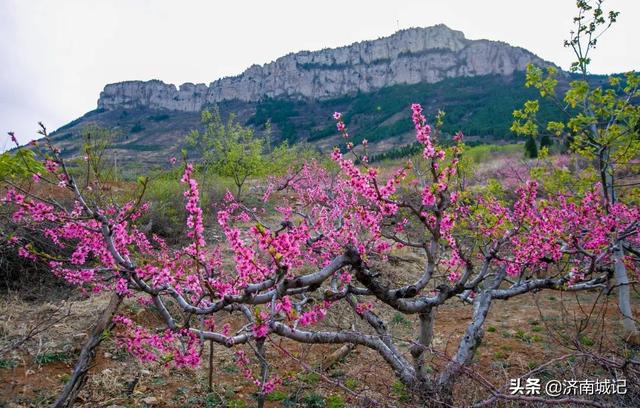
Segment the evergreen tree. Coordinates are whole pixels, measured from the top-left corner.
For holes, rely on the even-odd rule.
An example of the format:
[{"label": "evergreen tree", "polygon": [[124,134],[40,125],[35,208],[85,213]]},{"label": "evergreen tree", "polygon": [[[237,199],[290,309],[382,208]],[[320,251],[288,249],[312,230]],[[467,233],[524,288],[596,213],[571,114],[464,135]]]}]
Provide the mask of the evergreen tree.
[{"label": "evergreen tree", "polygon": [[540,142],[540,148],[544,148],[545,147],[549,148],[553,145],[553,141],[552,140],[548,134],[545,134],[541,137]]},{"label": "evergreen tree", "polygon": [[538,156],[538,150],[537,145],[534,138],[531,136],[529,136],[524,146],[525,152],[525,156],[529,158],[537,158]]}]

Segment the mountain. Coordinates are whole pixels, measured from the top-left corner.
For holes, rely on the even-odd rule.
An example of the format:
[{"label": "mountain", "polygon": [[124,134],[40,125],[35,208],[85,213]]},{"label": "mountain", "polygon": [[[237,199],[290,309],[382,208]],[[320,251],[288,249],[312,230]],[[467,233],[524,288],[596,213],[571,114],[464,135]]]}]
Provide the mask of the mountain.
[{"label": "mountain", "polygon": [[130,81],[107,85],[99,97],[98,108],[106,110],[138,108],[163,109],[191,112],[201,110],[203,106],[228,100],[255,102],[264,98],[325,99],[372,91],[399,84],[435,83],[447,78],[489,75],[496,74],[506,76],[525,69],[529,62],[543,67],[551,64],[521,48],[514,47],[502,42],[466,39],[462,32],[451,30],[443,24],[427,28],[415,28],[400,31],[388,37],[370,41],[364,41],[343,47],[318,51],[305,51],[287,55],[262,66],[254,65],[238,76],[219,79],[208,85],[185,83],[178,88],[157,80],[147,81]]},{"label": "mountain", "polygon": [[238,76],[219,79],[207,85],[186,83],[178,87],[158,81],[127,81],[106,85],[98,101],[97,109],[57,130],[53,136],[68,155],[78,154],[79,136],[86,125],[93,123],[120,130],[114,146],[119,156],[146,167],[165,162],[167,156],[179,151],[189,130],[200,127],[198,112],[216,103],[224,115],[234,112],[243,123],[255,126],[258,131],[267,120],[272,120],[276,137],[294,142],[305,140],[326,148],[337,142],[330,115],[335,110],[344,111],[354,134],[370,140],[373,151],[378,152],[411,143],[408,107],[411,102],[423,102],[429,114],[443,108],[449,113],[444,128],[460,128],[477,137],[491,140],[507,137],[511,111],[535,93],[523,88],[523,72],[529,63],[544,66],[554,65],[524,49],[496,41],[466,39],[463,33],[441,25],[403,30],[388,37],[361,42],[338,48],[292,53],[260,66],[254,65]]}]

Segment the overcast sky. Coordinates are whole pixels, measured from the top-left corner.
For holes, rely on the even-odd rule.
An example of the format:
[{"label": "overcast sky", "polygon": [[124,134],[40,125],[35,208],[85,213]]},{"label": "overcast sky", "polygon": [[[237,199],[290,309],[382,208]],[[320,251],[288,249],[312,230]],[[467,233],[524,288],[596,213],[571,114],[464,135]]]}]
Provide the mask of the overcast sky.
[{"label": "overcast sky", "polygon": [[[264,64],[290,52],[334,47],[389,35],[398,29],[443,23],[454,29],[463,31],[467,38],[501,40],[527,49],[565,68],[569,66],[573,56],[562,44],[568,34],[575,11],[575,0],[446,0],[288,1],[96,0],[0,0],[0,151],[8,147],[6,132],[13,129],[23,143],[35,138],[37,123],[40,119],[52,130],[95,108],[99,94],[105,84],[119,81],[159,79],[169,83],[208,83],[220,77],[239,74],[253,63]],[[621,12],[619,22],[603,37],[593,58],[592,71],[597,74],[640,69],[640,49],[636,43],[640,37],[640,0],[608,0],[605,4]]]}]

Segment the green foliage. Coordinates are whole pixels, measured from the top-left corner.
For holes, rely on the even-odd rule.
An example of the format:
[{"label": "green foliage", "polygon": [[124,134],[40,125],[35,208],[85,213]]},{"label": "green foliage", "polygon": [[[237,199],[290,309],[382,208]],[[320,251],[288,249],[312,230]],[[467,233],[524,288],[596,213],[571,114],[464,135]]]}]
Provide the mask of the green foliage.
[{"label": "green foliage", "polygon": [[86,185],[95,180],[99,181],[103,181],[117,178],[117,171],[113,157],[108,157],[107,153],[113,146],[114,141],[118,135],[116,131],[94,124],[84,127],[81,133],[83,141],[82,148],[83,155],[87,159],[83,161],[78,160],[78,170],[83,172],[84,181]]},{"label": "green foliage", "polygon": [[198,151],[202,159],[202,173],[205,177],[212,173],[232,179],[239,198],[243,187],[248,179],[268,175],[275,175],[284,174],[288,168],[313,157],[313,151],[304,145],[299,145],[292,149],[286,140],[275,148],[271,147],[271,123],[269,118],[266,119],[265,130],[262,137],[256,136],[252,128],[243,126],[238,122],[232,113],[224,124],[218,108],[214,107],[212,111],[202,111],[202,121],[206,127],[203,132],[195,130],[185,139],[187,143]]},{"label": "green foliage", "polygon": [[402,325],[409,326],[412,324],[411,323],[402,313],[396,312],[393,316],[392,320],[392,324],[397,325]]},{"label": "green foliage", "polygon": [[271,402],[282,401],[287,397],[287,394],[283,391],[279,390],[275,390],[266,396],[266,400]]},{"label": "green foliage", "polygon": [[237,399],[233,400],[231,400],[227,402],[226,407],[229,408],[245,408],[246,405],[244,401]]},{"label": "green foliage", "polygon": [[[477,135],[487,139],[503,139],[512,137],[509,117],[513,109],[535,96],[535,90],[512,86],[524,80],[524,73],[516,72],[511,80],[498,75],[481,76],[461,78],[451,78],[432,84],[426,83],[390,86],[373,92],[363,93],[325,100],[320,102],[266,99],[258,103],[255,114],[247,121],[249,125],[260,126],[268,120],[279,130],[283,139],[291,142],[305,139],[310,142],[337,135],[335,125],[326,113],[338,110],[342,112],[351,131],[352,141],[356,144],[365,139],[372,143],[383,140],[394,139],[412,132],[413,124],[405,113],[412,102],[421,102],[425,108],[428,117],[433,117],[440,108],[447,112],[442,129],[445,134],[452,134],[459,130],[468,135]],[[541,103],[538,115],[541,119],[550,120],[560,118],[559,113],[551,104]]]},{"label": "green foliage", "polygon": [[546,147],[547,148],[551,148],[549,147],[553,146],[553,142],[551,138],[548,134],[544,134],[540,140],[540,145],[541,149]]},{"label": "green foliage", "polygon": [[595,345],[595,341],[591,338],[585,335],[581,335],[579,338],[579,340],[580,344],[587,347],[591,347]]},{"label": "green foliage", "polygon": [[405,385],[397,379],[392,385],[391,389],[392,391],[392,395],[396,398],[403,402],[409,401],[411,399],[411,395],[409,391]]},{"label": "green foliage", "polygon": [[313,385],[317,384],[321,377],[318,373],[311,371],[308,372],[299,374],[298,377],[301,381],[309,385]]},{"label": "green foliage", "polygon": [[7,359],[0,359],[0,369],[7,369],[15,367],[17,364],[17,362],[13,360]]},{"label": "green foliage", "polygon": [[344,382],[344,385],[348,388],[352,390],[354,390],[358,387],[359,383],[357,379],[353,378],[349,377],[351,378],[347,378]]},{"label": "green foliage", "polygon": [[56,362],[63,362],[68,361],[71,357],[68,352],[44,352],[46,353],[38,354],[35,358],[35,362],[40,365],[44,364],[48,364]]},{"label": "green foliage", "polygon": [[172,178],[167,177],[165,178],[155,179],[150,182],[145,194],[145,200],[150,203],[150,208],[146,215],[149,219],[144,219],[143,222],[151,222],[152,229],[151,232],[163,237],[179,236],[184,222],[183,199],[182,194],[184,190],[184,186],[180,184],[178,177]]},{"label": "green foliage", "polygon": [[204,133],[194,130],[187,138],[187,143],[194,147],[201,153],[206,174],[209,169],[222,176],[231,178],[236,186],[238,196],[241,195],[242,188],[248,178],[262,175],[265,171],[265,158],[263,154],[264,140],[254,136],[253,130],[238,123],[234,115],[230,115],[226,123],[222,121],[219,111],[216,107],[213,111],[202,111],[202,121],[206,126]]},{"label": "green foliage", "polygon": [[479,145],[465,148],[463,158],[477,164],[487,162],[495,159],[496,156],[513,154],[519,152],[522,146],[518,144],[504,144],[500,145],[494,144],[489,145]]},{"label": "green foliage", "polygon": [[565,47],[571,47],[577,57],[577,61],[573,62],[571,66],[571,71],[576,72],[581,72],[586,74],[588,66],[591,60],[588,56],[590,50],[596,47],[599,38],[617,19],[619,12],[613,11],[605,12],[602,7],[603,0],[596,0],[595,8],[592,4],[591,0],[577,0],[577,5],[579,13],[574,19],[575,28],[571,33],[571,38],[564,42]]},{"label": "green foliage", "polygon": [[[577,60],[572,65],[572,71],[580,73],[581,77],[570,82],[564,94],[558,91],[557,71],[551,67],[545,71],[531,65],[527,68],[525,86],[535,88],[541,98],[564,108],[565,120],[542,121],[536,116],[540,105],[537,99],[524,102],[524,107],[513,112],[512,131],[527,137],[527,156],[533,157],[535,138],[544,131],[540,142],[542,158],[550,151],[554,139],[558,140],[562,150],[570,149],[589,161],[579,177],[585,182],[600,182],[605,201],[612,202],[621,199],[615,177],[620,174],[637,174],[638,166],[634,161],[640,154],[640,106],[637,102],[640,97],[640,75],[634,72],[609,77],[607,82],[597,85],[589,81],[588,68],[590,61],[589,53],[595,48],[599,36],[616,21],[618,13],[613,11],[605,12],[602,7],[603,1],[578,0],[578,15],[574,20],[575,27],[565,45],[573,50]],[[566,180],[567,172],[547,172],[535,168],[534,175],[556,187],[573,188]],[[564,185],[558,184],[557,177],[564,177]],[[546,174],[546,178],[539,176]]]},{"label": "green foliage", "polygon": [[511,131],[518,134],[533,137],[538,136],[538,126],[536,122],[536,115],[539,110],[539,102],[536,100],[532,100],[524,103],[523,109],[515,110],[513,113],[514,121],[511,127]]},{"label": "green foliage", "polygon": [[538,156],[538,150],[536,142],[532,135],[528,136],[526,142],[524,146],[525,152],[526,157],[531,158],[537,158]]},{"label": "green foliage", "polygon": [[259,103],[256,108],[256,112],[249,120],[246,124],[256,126],[268,123],[274,123],[280,130],[282,139],[288,142],[293,142],[298,140],[297,134],[298,128],[291,119],[297,116],[296,106],[296,102],[289,100],[275,99],[267,98]]},{"label": "green foliage", "polygon": [[329,408],[342,408],[345,406],[345,402],[341,395],[336,394],[332,394],[326,398],[326,407]]},{"label": "green foliage", "polygon": [[14,152],[5,152],[0,155],[0,180],[18,180],[30,177],[32,174],[45,172],[44,166],[36,159],[33,151],[21,147]]},{"label": "green foliage", "polygon": [[264,174],[271,175],[283,175],[291,168],[300,166],[313,160],[323,159],[327,156],[320,156],[312,147],[302,143],[290,146],[288,142],[284,141],[270,152],[264,156]]},{"label": "green foliage", "polygon": [[[533,96],[533,92],[512,87],[503,77],[497,75],[471,78],[451,78],[432,84],[400,85],[385,88],[373,93],[359,94],[353,98],[348,108],[343,111],[347,119],[361,115],[366,115],[364,123],[358,123],[359,128],[377,129],[369,132],[357,132],[357,137],[365,138],[372,142],[380,138],[388,138],[412,131],[412,125],[409,119],[400,120],[388,125],[383,123],[399,112],[404,112],[412,102],[420,102],[425,106],[428,116],[434,116],[439,109],[447,111],[442,129],[444,133],[452,134],[459,130],[466,134],[497,138],[506,138],[510,136],[510,123],[507,118],[514,108]],[[551,119],[558,115],[548,104],[541,107],[541,116]],[[521,73],[515,73],[513,81],[518,81],[523,77]]]},{"label": "green foliage", "polygon": [[387,160],[391,160],[411,156],[415,155],[419,152],[423,150],[424,148],[420,143],[416,142],[411,144],[405,145],[397,148],[389,149],[383,152],[378,154],[374,154],[369,157],[369,163],[372,163]]},{"label": "green foliage", "polygon": [[311,393],[304,397],[303,402],[303,406],[307,408],[321,408],[325,407],[325,399],[320,395],[315,393]]}]

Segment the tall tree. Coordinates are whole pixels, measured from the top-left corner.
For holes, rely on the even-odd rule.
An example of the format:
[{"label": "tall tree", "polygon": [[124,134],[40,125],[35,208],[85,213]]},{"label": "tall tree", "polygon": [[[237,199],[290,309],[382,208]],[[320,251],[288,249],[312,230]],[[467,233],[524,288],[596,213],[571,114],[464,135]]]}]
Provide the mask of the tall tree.
[{"label": "tall tree", "polygon": [[[513,130],[528,137],[536,137],[540,129],[569,145],[571,150],[589,160],[591,167],[583,176],[589,181],[598,183],[607,213],[615,212],[619,201],[633,202],[638,200],[636,183],[622,179],[637,177],[639,168],[635,160],[640,154],[640,139],[639,134],[640,108],[636,101],[640,95],[640,76],[632,71],[622,76],[610,76],[606,86],[592,86],[588,80],[591,53],[595,48],[601,35],[615,23],[619,13],[615,11],[604,11],[603,0],[578,0],[578,14],[574,19],[575,26],[564,45],[572,50],[576,58],[570,69],[582,78],[571,82],[564,96],[557,95],[556,68],[548,67],[545,72],[540,68],[530,65],[527,69],[526,86],[538,89],[541,97],[550,99],[565,110],[567,120],[541,124],[536,121],[538,101],[528,101],[522,109],[514,111]],[[630,296],[630,282],[625,261],[625,250],[635,256],[639,255],[621,231],[614,239],[610,254],[615,261],[614,274],[617,284],[618,300],[626,339],[638,342],[640,338],[631,307]]]},{"label": "tall tree", "polygon": [[202,111],[202,121],[206,126],[204,133],[194,130],[187,138],[187,142],[198,150],[202,158],[204,173],[211,171],[222,176],[231,178],[235,184],[237,197],[241,196],[243,186],[248,178],[265,174],[266,168],[266,158],[264,152],[264,139],[256,137],[253,130],[238,123],[234,115],[230,115],[226,123],[222,121],[218,107],[210,111]]}]

